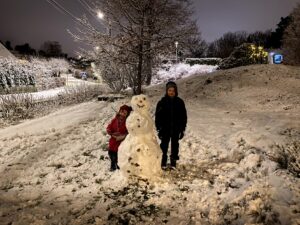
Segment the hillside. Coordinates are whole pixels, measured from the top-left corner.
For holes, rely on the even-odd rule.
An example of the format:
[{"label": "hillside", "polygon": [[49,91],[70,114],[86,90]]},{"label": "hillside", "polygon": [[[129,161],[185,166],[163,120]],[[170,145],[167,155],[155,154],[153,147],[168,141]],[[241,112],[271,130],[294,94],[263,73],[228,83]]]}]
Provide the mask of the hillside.
[{"label": "hillside", "polygon": [[[180,96],[186,99],[204,103],[211,100],[215,100],[216,104],[220,104],[226,107],[232,107],[243,110],[259,109],[264,110],[278,111],[285,110],[295,110],[299,109],[300,103],[300,67],[296,67],[281,65],[252,65],[226,70],[222,70],[204,75],[202,74],[182,79],[177,81],[179,88]],[[164,85],[160,85],[147,89],[147,93],[154,96],[163,95]]]},{"label": "hillside", "polygon": [[[26,121],[21,124],[0,129],[0,224],[150,224],[237,225],[251,224],[294,225],[299,224],[300,192],[299,188],[300,114],[300,68],[280,65],[254,65],[185,78],[177,81],[179,88],[179,96],[185,100],[188,116],[188,124],[185,136],[180,143],[180,157],[178,171],[166,172],[159,183],[150,183],[146,180],[133,178],[127,181],[121,172],[109,173],[109,162],[107,154],[107,143],[108,137],[105,132],[106,126],[121,105],[130,103],[130,97],[114,102],[102,102],[94,101],[64,108],[44,117]],[[151,98],[153,115],[157,101],[164,93],[165,88],[163,84],[145,89]]]}]

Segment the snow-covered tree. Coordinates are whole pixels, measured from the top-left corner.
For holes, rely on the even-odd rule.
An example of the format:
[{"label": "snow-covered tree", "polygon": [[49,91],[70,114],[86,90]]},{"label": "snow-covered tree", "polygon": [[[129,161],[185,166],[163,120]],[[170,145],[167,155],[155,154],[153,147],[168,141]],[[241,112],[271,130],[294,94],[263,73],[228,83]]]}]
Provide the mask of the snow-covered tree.
[{"label": "snow-covered tree", "polygon": [[239,31],[237,32],[228,32],[226,33],[221,37],[210,44],[208,48],[208,54],[207,52],[208,57],[217,57],[224,58],[228,57],[232,53],[235,48],[247,42],[247,33],[243,31]]},{"label": "snow-covered tree", "polygon": [[300,4],[298,4],[296,8],[293,11],[291,17],[292,17],[292,21],[288,27],[286,28],[283,40],[283,46],[285,61],[287,64],[296,65],[300,65]]},{"label": "snow-covered tree", "polygon": [[[111,68],[118,68],[121,64],[131,68],[133,79],[132,87],[135,94],[141,93],[141,85],[144,83],[150,83],[152,74],[152,65],[157,55],[168,52],[175,52],[175,41],[184,44],[186,37],[197,33],[197,25],[191,18],[192,13],[190,0],[142,0],[138,1],[134,0],[90,0],[90,4],[94,4],[93,8],[97,9],[101,9],[105,16],[104,20],[109,32],[104,32],[98,29],[90,23],[86,17],[79,20],[83,26],[77,34],[72,34],[75,39],[91,45],[95,47],[95,51],[88,56],[94,56],[95,61],[101,61],[102,64],[109,66],[113,63],[116,65]],[[104,69],[105,71],[110,69]]]},{"label": "snow-covered tree", "polygon": [[39,58],[33,57],[35,58],[31,58],[31,68],[36,78],[37,87],[38,89],[43,90],[53,88],[60,86],[64,84],[64,82],[61,78],[60,82],[58,78],[52,78],[58,76],[58,74],[62,73],[66,73],[70,67],[70,64],[64,59],[53,58],[47,59]]},{"label": "snow-covered tree", "polygon": [[35,80],[34,73],[32,72],[30,64],[25,62],[21,62],[17,60],[13,59],[1,58],[0,56],[0,88],[5,89],[7,89],[20,86],[35,85]]}]

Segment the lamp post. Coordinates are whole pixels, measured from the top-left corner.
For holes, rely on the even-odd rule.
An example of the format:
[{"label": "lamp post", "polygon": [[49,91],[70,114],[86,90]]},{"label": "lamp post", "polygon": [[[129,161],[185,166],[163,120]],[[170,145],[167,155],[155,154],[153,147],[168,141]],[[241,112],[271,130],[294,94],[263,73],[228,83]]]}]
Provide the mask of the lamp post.
[{"label": "lamp post", "polygon": [[[107,36],[108,34],[110,38],[111,36],[111,22],[108,18],[107,34]],[[104,14],[103,12],[99,11],[98,11],[97,15],[99,19],[104,20],[105,15]]]},{"label": "lamp post", "polygon": [[176,52],[176,64],[178,61],[178,41],[175,42]]}]

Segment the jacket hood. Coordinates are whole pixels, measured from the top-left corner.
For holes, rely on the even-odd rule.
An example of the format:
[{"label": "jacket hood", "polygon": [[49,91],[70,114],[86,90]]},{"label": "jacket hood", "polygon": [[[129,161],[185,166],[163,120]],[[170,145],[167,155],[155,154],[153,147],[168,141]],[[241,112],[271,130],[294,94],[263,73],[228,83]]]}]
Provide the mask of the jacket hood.
[{"label": "jacket hood", "polygon": [[167,82],[166,87],[166,95],[164,96],[168,96],[167,92],[169,88],[173,87],[175,90],[175,94],[176,98],[178,95],[178,91],[176,83],[172,81],[168,81],[170,82]]}]

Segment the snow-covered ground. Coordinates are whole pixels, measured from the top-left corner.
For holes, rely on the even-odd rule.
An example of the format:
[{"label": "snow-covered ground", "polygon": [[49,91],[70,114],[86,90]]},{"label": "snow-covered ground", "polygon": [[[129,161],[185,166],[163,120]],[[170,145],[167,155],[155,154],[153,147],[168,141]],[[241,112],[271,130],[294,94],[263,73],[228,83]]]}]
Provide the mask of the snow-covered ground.
[{"label": "snow-covered ground", "polygon": [[[202,225],[249,224],[278,224],[295,225],[300,223],[300,191],[299,178],[281,167],[275,158],[282,148],[295,147],[299,151],[300,129],[300,68],[272,65],[244,67],[225,71],[218,71],[209,75],[194,76],[178,81],[179,95],[185,100],[188,113],[188,127],[184,138],[180,143],[180,157],[178,170],[164,172],[160,181],[153,182],[144,178],[133,177],[128,180],[121,171],[109,172],[109,161],[107,153],[107,145],[108,137],[105,132],[106,126],[121,105],[130,103],[130,98],[124,99],[114,102],[100,102],[96,101],[65,108],[47,116],[23,122],[0,130],[0,224],[165,224],[197,224]],[[164,93],[164,83],[146,90],[152,104],[151,113],[153,115],[156,103]]]}]

